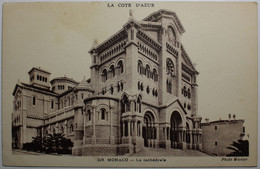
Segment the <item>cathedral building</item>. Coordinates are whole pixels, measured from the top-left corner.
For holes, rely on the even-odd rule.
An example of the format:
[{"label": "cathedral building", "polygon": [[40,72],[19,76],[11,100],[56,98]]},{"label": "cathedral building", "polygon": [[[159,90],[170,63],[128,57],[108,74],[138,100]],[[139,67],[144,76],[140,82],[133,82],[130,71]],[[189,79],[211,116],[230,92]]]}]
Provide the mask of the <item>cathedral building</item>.
[{"label": "cathedral building", "polygon": [[144,149],[143,147],[202,150],[201,131],[201,119],[198,115],[198,86],[196,82],[197,72],[181,42],[181,37],[185,30],[175,12],[168,10],[158,10],[140,21],[135,20],[132,15],[119,31],[100,44],[95,43],[90,52],[92,63],[90,67],[92,78],[78,82],[66,77],[55,78],[49,81],[49,72],[35,67],[29,72],[30,84],[18,83],[13,93],[14,97],[13,129],[13,145],[21,148],[23,144],[30,141],[32,136],[43,135],[50,133],[63,133],[75,143],[71,153],[78,156],[113,155],[133,154]]}]

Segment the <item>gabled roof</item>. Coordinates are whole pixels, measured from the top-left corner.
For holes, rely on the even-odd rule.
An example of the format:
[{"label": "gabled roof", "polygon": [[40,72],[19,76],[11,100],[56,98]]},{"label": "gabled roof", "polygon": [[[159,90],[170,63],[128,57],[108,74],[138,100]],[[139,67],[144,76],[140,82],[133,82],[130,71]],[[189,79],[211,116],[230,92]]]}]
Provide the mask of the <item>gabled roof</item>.
[{"label": "gabled roof", "polygon": [[184,113],[187,114],[187,111],[185,109],[182,105],[180,101],[177,97],[173,96],[173,99],[172,99],[167,103],[166,104],[159,107],[160,108],[165,108],[169,107],[176,102],[178,103]]},{"label": "gabled roof", "polygon": [[186,52],[183,46],[184,45],[181,45],[182,57],[186,65],[192,69],[192,71],[193,71],[198,74],[200,72],[197,72],[197,71],[192,63],[190,58]]},{"label": "gabled roof", "polygon": [[56,96],[57,96],[59,95],[54,92],[46,88],[42,88],[37,86],[32,85],[34,84],[30,84],[22,83],[18,82],[16,85],[14,90],[12,94],[14,96],[18,88],[18,87],[23,88],[30,90],[35,90],[37,92],[51,95]]},{"label": "gabled roof", "polygon": [[180,21],[175,12],[171,11],[172,10],[161,9],[161,10],[154,12],[148,16],[143,19],[143,21],[148,21],[155,22],[163,15],[167,15],[173,17],[173,18],[176,22],[176,24],[180,32],[183,33],[185,32],[185,30],[183,26]]}]

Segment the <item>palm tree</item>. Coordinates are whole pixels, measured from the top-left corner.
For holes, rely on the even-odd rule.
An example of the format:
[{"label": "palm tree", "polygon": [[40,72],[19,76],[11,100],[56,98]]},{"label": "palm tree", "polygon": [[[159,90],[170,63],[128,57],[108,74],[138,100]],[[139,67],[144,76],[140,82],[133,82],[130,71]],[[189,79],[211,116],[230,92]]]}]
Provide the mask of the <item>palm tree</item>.
[{"label": "palm tree", "polygon": [[53,152],[53,144],[54,146],[53,139],[53,135],[51,134],[49,134],[43,138],[43,146],[46,153],[50,153]]},{"label": "palm tree", "polygon": [[42,137],[40,136],[35,136],[37,137],[33,137],[32,146],[33,151],[40,151],[41,153],[42,149]]},{"label": "palm tree", "polygon": [[244,140],[240,139],[236,142],[234,140],[230,147],[228,147],[226,148],[234,151],[227,155],[228,156],[249,156],[249,144],[248,140]]},{"label": "palm tree", "polygon": [[48,153],[71,153],[69,149],[69,148],[73,147],[73,144],[70,139],[65,138],[64,134],[60,133],[56,133],[52,134],[48,134],[48,136],[44,137],[43,142],[43,144],[45,148],[45,152]]}]

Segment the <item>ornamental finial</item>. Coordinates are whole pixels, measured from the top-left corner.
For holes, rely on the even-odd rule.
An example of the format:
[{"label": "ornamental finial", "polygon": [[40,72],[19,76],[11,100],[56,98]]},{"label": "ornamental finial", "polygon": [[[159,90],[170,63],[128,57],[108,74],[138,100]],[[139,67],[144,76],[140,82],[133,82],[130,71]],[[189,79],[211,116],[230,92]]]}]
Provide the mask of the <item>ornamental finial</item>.
[{"label": "ornamental finial", "polygon": [[98,46],[98,41],[99,40],[95,39],[93,44],[93,48],[94,47]]},{"label": "ornamental finial", "polygon": [[129,11],[129,17],[130,15],[129,20],[133,19],[133,10],[131,8]]}]

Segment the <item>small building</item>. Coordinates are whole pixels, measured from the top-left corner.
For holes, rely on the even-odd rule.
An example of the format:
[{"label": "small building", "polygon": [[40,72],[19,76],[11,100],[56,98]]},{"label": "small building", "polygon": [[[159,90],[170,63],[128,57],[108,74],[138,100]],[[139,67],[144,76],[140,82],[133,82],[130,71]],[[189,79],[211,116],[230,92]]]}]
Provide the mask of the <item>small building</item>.
[{"label": "small building", "polygon": [[219,156],[225,156],[233,151],[229,149],[226,147],[230,147],[233,142],[238,140],[244,135],[245,131],[245,127],[243,127],[244,121],[245,120],[239,119],[235,120],[235,116],[234,114],[233,119],[229,118],[229,120],[221,120],[209,122],[206,118],[206,123],[202,123],[201,125],[202,131],[202,147],[204,152],[210,155]]}]

